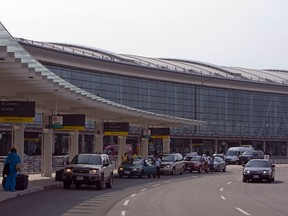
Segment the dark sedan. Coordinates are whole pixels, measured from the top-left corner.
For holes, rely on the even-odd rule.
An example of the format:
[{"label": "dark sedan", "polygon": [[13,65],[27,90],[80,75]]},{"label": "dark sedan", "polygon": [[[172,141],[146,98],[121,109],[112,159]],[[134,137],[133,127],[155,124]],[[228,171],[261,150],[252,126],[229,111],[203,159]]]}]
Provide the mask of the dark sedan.
[{"label": "dark sedan", "polygon": [[270,183],[275,180],[275,165],[270,162],[269,160],[263,159],[251,159],[253,160],[249,160],[245,166],[243,163],[243,182],[246,182],[250,180],[259,181],[265,180]]}]

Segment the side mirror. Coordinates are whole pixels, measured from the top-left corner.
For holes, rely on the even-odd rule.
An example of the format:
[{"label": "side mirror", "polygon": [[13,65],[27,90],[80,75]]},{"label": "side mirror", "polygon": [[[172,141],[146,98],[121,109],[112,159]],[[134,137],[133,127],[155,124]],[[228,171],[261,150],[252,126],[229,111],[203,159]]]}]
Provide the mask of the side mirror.
[{"label": "side mirror", "polygon": [[245,164],[242,164],[242,167],[245,167]]}]

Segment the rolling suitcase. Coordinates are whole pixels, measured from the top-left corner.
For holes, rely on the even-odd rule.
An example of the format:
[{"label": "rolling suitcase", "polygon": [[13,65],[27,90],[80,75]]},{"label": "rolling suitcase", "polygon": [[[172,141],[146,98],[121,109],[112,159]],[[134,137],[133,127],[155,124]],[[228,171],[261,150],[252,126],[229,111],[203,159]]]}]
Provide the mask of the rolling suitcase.
[{"label": "rolling suitcase", "polygon": [[27,189],[28,185],[28,178],[29,176],[25,174],[18,174],[16,177],[15,190],[23,190]]}]

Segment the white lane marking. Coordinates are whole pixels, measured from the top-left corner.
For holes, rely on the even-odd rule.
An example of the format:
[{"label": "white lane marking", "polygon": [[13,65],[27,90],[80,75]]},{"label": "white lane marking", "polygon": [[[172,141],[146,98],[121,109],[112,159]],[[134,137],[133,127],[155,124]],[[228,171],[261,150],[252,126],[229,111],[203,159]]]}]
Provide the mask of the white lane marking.
[{"label": "white lane marking", "polygon": [[243,180],[239,178],[240,179],[235,179],[238,181]]},{"label": "white lane marking", "polygon": [[232,183],[233,182],[227,182],[229,183],[225,183],[228,185]]},{"label": "white lane marking", "polygon": [[156,187],[160,185],[161,184],[156,184],[151,187]]},{"label": "white lane marking", "polygon": [[171,183],[170,182],[170,181],[166,181],[165,184]]},{"label": "white lane marking", "polygon": [[220,191],[221,192],[225,189],[223,188],[221,188]]},{"label": "white lane marking", "polygon": [[129,202],[129,200],[127,200],[124,202],[124,206],[127,206]]},{"label": "white lane marking", "polygon": [[236,207],[237,210],[246,215],[251,215],[249,213],[245,211],[238,207]]},{"label": "white lane marking", "polygon": [[125,216],[126,211],[125,213],[125,211],[121,211],[121,216]]},{"label": "white lane marking", "polygon": [[135,194],[133,194],[129,197],[133,197],[136,196],[136,192]]},{"label": "white lane marking", "polygon": [[140,191],[142,192],[146,190],[148,189],[146,188],[145,188]]},{"label": "white lane marking", "polygon": [[227,199],[223,196],[219,196],[221,197],[221,199],[225,200]]}]

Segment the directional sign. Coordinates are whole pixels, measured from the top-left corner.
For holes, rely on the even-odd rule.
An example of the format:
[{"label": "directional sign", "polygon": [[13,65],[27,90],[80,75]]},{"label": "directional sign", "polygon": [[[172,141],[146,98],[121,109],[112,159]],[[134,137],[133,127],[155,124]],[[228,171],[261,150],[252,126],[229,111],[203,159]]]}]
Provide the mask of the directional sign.
[{"label": "directional sign", "polygon": [[128,136],[129,130],[129,123],[127,122],[106,122],[104,123],[103,124],[103,131],[104,135],[109,136]]},{"label": "directional sign", "polygon": [[0,101],[0,122],[32,122],[34,121],[35,113],[35,102],[21,101]]},{"label": "directional sign", "polygon": [[166,138],[170,138],[170,128],[149,128],[151,132],[151,138],[161,138],[165,139]]}]

